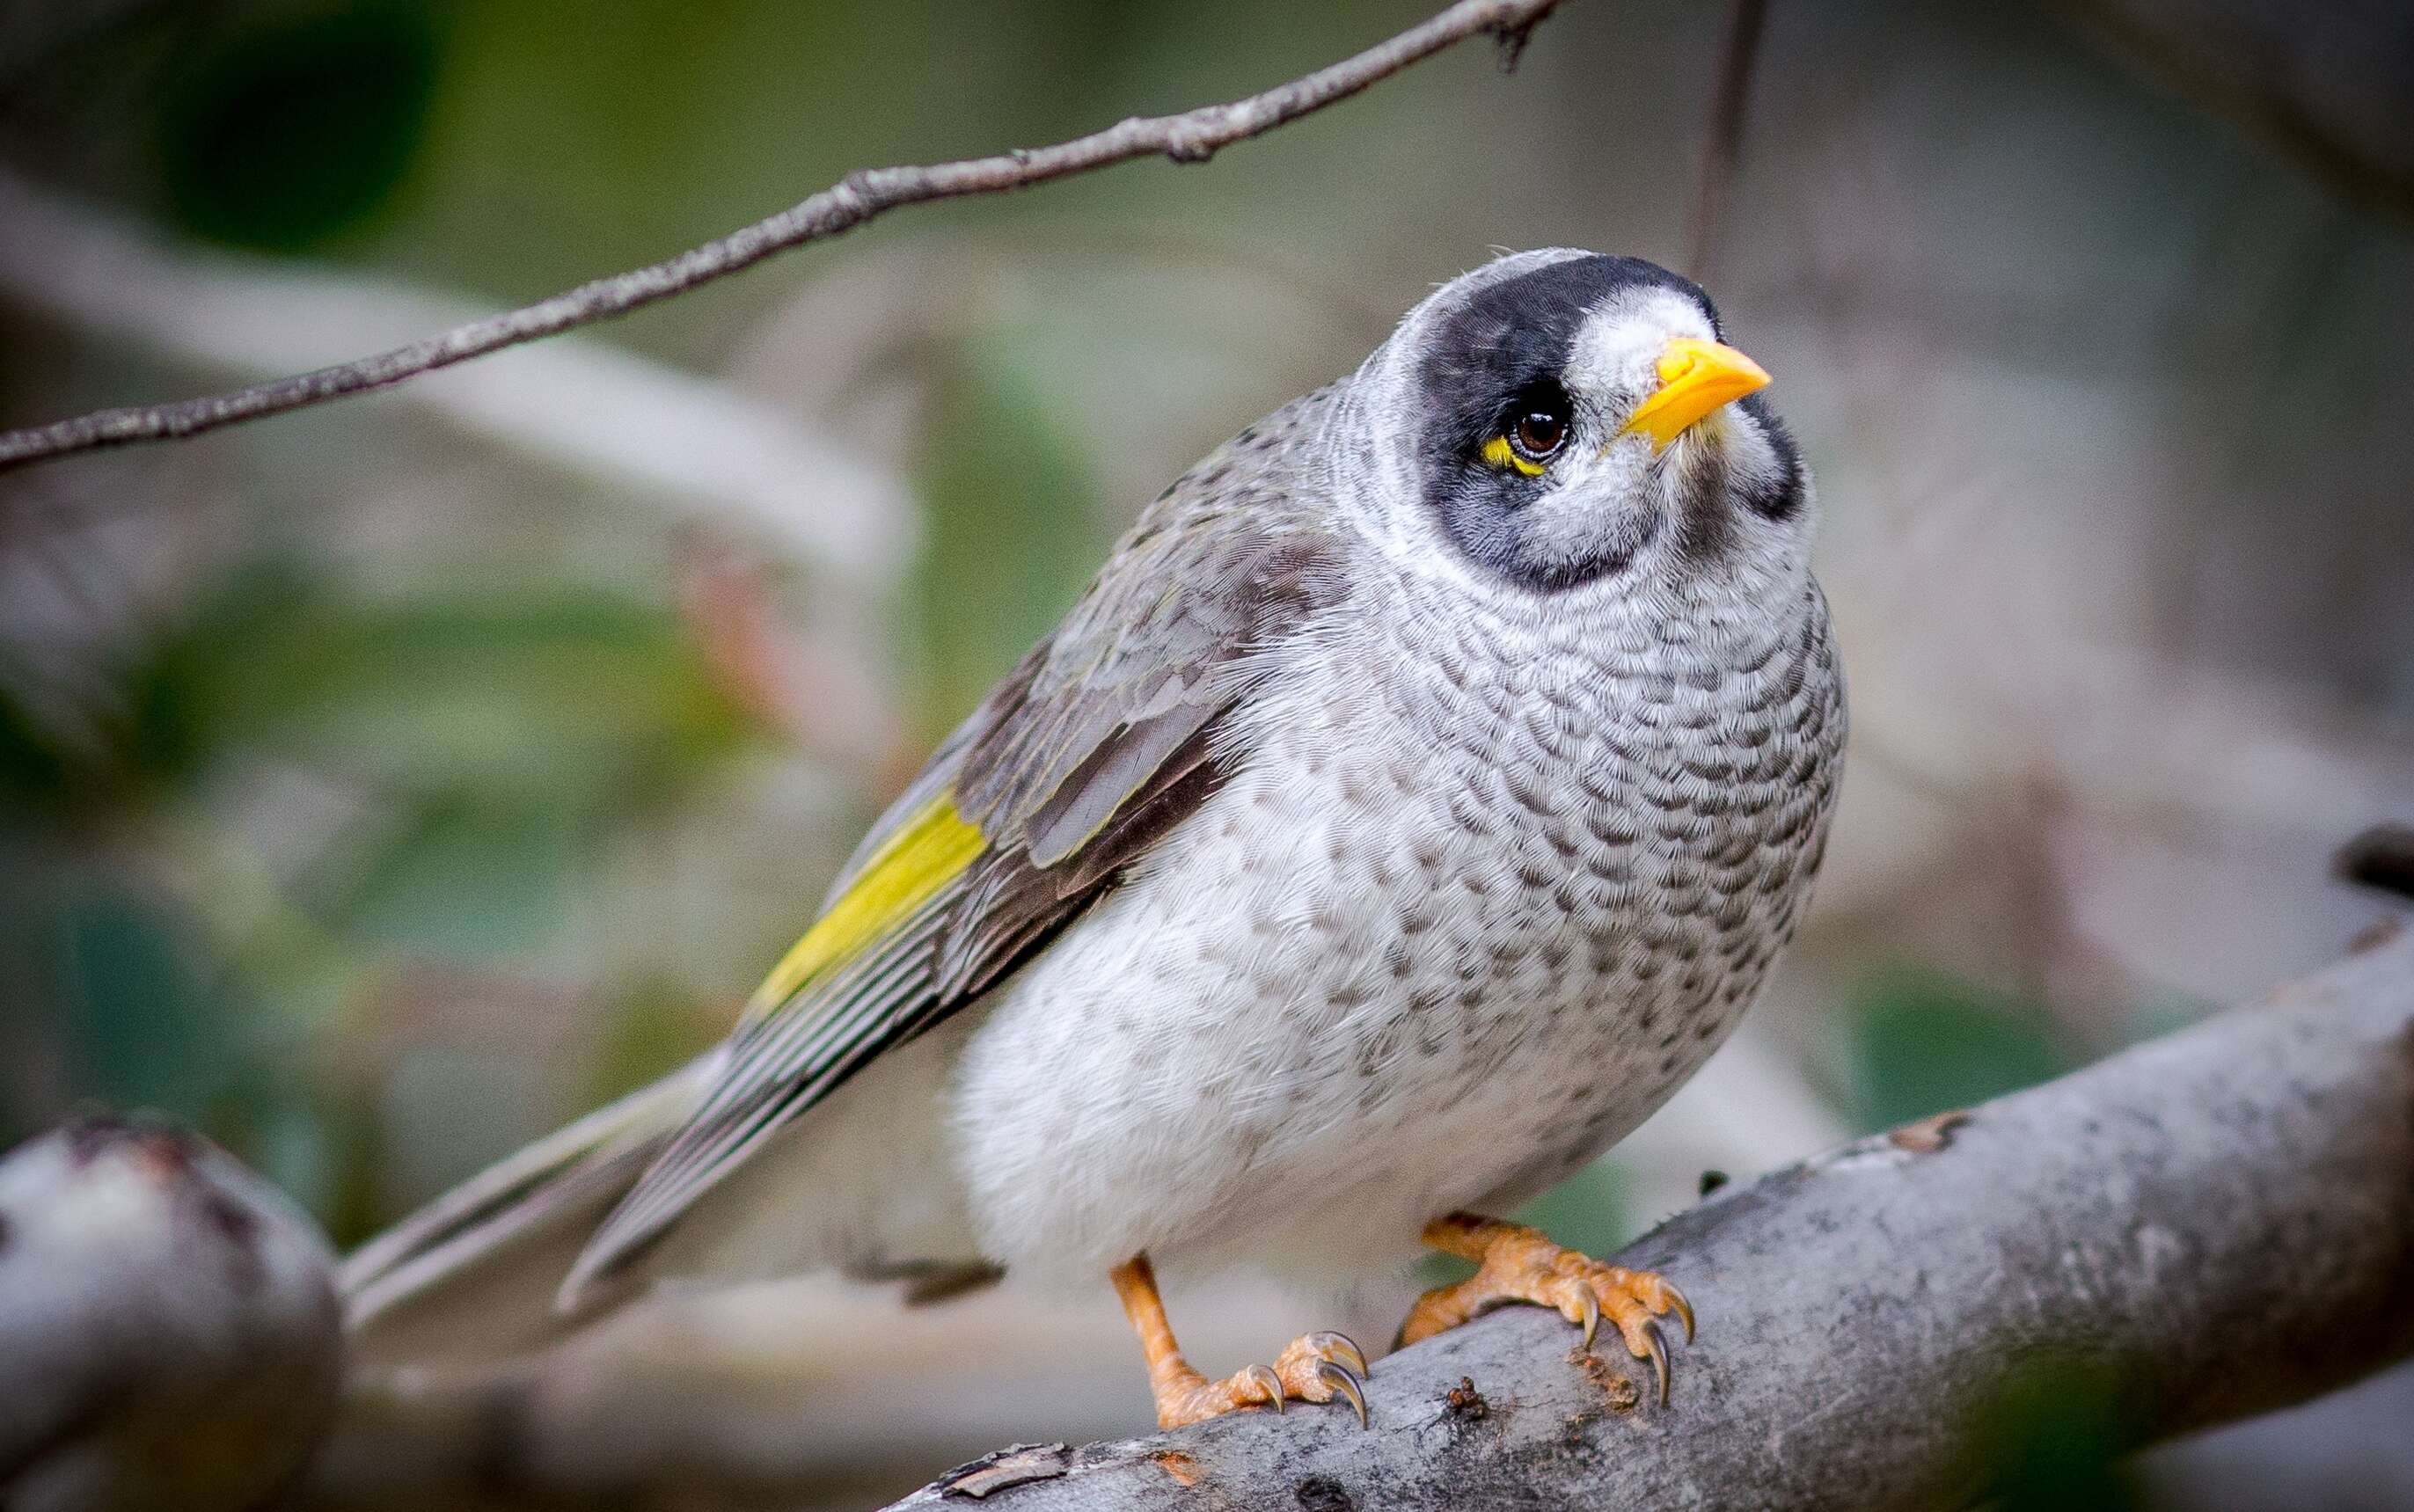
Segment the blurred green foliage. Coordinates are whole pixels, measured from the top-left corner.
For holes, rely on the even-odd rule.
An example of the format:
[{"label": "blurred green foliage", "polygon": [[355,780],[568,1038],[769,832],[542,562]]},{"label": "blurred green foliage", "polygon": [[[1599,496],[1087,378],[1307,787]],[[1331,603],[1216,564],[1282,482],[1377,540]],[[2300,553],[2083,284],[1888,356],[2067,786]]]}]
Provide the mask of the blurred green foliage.
[{"label": "blurred green foliage", "polygon": [[915,575],[916,631],[921,644],[924,684],[920,702],[934,739],[976,704],[1029,646],[1052,630],[1091,576],[1106,549],[1105,511],[1095,474],[1062,420],[1058,386],[1051,383],[1029,334],[1006,328],[964,342],[942,395],[944,410],[916,480],[928,517],[925,555]]},{"label": "blurred green foliage", "polygon": [[209,969],[206,946],[174,910],[103,883],[62,908],[57,923],[58,969],[69,1000],[79,1010],[70,1020],[78,1067],[91,1090],[113,1104],[161,1109],[196,1123],[206,1123],[244,1061],[245,1026],[222,982]]},{"label": "blurred green foliage", "polygon": [[600,1105],[651,1082],[710,1048],[725,1033],[723,1015],[697,1002],[676,983],[659,975],[642,974],[602,1005],[597,1047],[578,1102],[585,1106]]},{"label": "blurred green foliage", "polygon": [[48,808],[62,799],[70,789],[67,761],[46,737],[35,717],[16,690],[0,682],[0,811],[20,813]]},{"label": "blurred green foliage", "polygon": [[696,647],[668,612],[611,594],[553,587],[520,596],[445,596],[382,605],[338,601],[295,571],[267,565],[243,572],[133,673],[130,751],[141,769],[162,781],[196,781],[216,761],[267,752],[337,773],[384,796],[380,814],[335,867],[314,874],[305,907],[320,924],[368,939],[473,953],[524,946],[554,921],[554,901],[583,844],[738,743],[744,720],[702,664]]},{"label": "blurred green foliage", "polygon": [[403,0],[379,0],[295,16],[252,12],[177,68],[158,111],[156,129],[161,172],[170,203],[186,229],[215,239],[264,249],[295,251],[355,227],[385,206],[421,142],[439,72],[438,33],[426,7]]},{"label": "blurred green foliage", "polygon": [[1838,1047],[1855,1119],[1863,1130],[1883,1129],[1944,1111],[1965,1107],[2060,1075],[2078,1062],[2041,1007],[1948,975],[1906,966],[1890,969],[1870,978],[1840,1006]]},{"label": "blurred green foliage", "polygon": [[2022,1360],[2007,1371],[1980,1410],[1973,1434],[1967,1482],[1978,1490],[1977,1504],[1992,1512],[2121,1512],[2145,1505],[2133,1474],[2123,1467],[2124,1443],[2116,1382],[2079,1362],[2057,1355]]},{"label": "blurred green foliage", "polygon": [[1613,1158],[1592,1163],[1517,1210],[1513,1219],[1542,1230],[1562,1245],[1595,1255],[1612,1254],[1634,1238],[1642,1225],[1629,1195],[1627,1177]]},{"label": "blurred green foliage", "polygon": [[[65,1036],[68,1078],[77,1094],[166,1110],[204,1129],[356,1233],[378,1135],[359,1116],[342,1041],[347,1015],[397,956],[467,963],[545,947],[564,920],[563,896],[602,848],[744,749],[756,731],[675,612],[622,592],[542,583],[519,591],[366,596],[286,562],[250,562],[142,643],[91,702],[121,712],[97,744],[47,726],[16,699],[0,700],[0,825],[43,862],[7,927],[35,936]],[[282,847],[251,833],[227,793],[261,771],[298,773],[339,796],[324,823]],[[7,1124],[27,1127],[40,1109],[7,1108]]]}]

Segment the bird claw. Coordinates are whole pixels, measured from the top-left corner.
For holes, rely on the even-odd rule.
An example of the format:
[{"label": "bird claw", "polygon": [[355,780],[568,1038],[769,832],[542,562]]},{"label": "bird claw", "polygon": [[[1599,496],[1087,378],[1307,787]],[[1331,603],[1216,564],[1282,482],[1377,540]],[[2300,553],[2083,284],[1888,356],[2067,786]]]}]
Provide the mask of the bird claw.
[{"label": "bird claw", "polygon": [[1684,1343],[1691,1344],[1694,1340],[1695,1323],[1693,1309],[1685,1296],[1675,1284],[1662,1279],[1661,1282],[1661,1290],[1666,1302],[1682,1323],[1684,1331]]},{"label": "bird claw", "polygon": [[1629,1352],[1636,1358],[1648,1360],[1654,1369],[1659,1402],[1664,1406],[1669,1399],[1672,1372],[1670,1351],[1657,1315],[1673,1313],[1683,1325],[1685,1340],[1690,1343],[1693,1336],[1693,1317],[1690,1302],[1672,1285],[1651,1273],[1628,1271],[1578,1255],[1560,1266],[1563,1282],[1576,1288],[1580,1319],[1586,1326],[1586,1348],[1590,1349],[1597,1321],[1605,1312],[1612,1317]]},{"label": "bird claw", "polygon": [[1301,1342],[1330,1362],[1338,1364],[1362,1380],[1369,1371],[1369,1365],[1363,1352],[1347,1335],[1333,1330],[1323,1330],[1305,1336]]},{"label": "bird claw", "polygon": [[1317,1374],[1333,1393],[1347,1399],[1355,1411],[1363,1430],[1371,1425],[1360,1374],[1337,1361],[1326,1360],[1319,1363]]},{"label": "bird claw", "polygon": [[1401,1327],[1401,1342],[1409,1344],[1458,1325],[1502,1302],[1522,1302],[1553,1308],[1583,1329],[1584,1348],[1590,1350],[1605,1315],[1633,1356],[1652,1362],[1661,1402],[1668,1401],[1673,1373],[1667,1342],[1655,1319],[1671,1313],[1682,1324],[1687,1343],[1694,1338],[1695,1312],[1680,1290],[1655,1273],[1629,1270],[1558,1246],[1532,1228],[1455,1214],[1428,1227],[1427,1242],[1478,1262],[1478,1273],[1465,1282],[1429,1291],[1418,1300]]},{"label": "bird claw", "polygon": [[1242,1399],[1271,1406],[1278,1416],[1285,1411],[1285,1384],[1275,1371],[1262,1364],[1249,1366],[1240,1372],[1235,1384],[1242,1389],[1234,1394],[1250,1393]]},{"label": "bird claw", "polygon": [[1325,1329],[1303,1336],[1286,1348],[1274,1370],[1289,1396],[1311,1402],[1327,1402],[1338,1396],[1351,1404],[1364,1428],[1370,1421],[1363,1387],[1368,1366],[1363,1351],[1344,1334]]},{"label": "bird claw", "polygon": [[1245,1407],[1269,1406],[1279,1416],[1291,1397],[1319,1404],[1339,1397],[1350,1402],[1363,1428],[1370,1419],[1363,1385],[1369,1369],[1365,1356],[1349,1337],[1332,1330],[1310,1333],[1291,1342],[1273,1366],[1253,1364],[1219,1381],[1209,1381],[1182,1356],[1165,1316],[1152,1265],[1144,1253],[1111,1270],[1110,1277],[1145,1352],[1160,1429],[1177,1429]]},{"label": "bird claw", "polygon": [[1671,1367],[1667,1345],[1657,1320],[1646,1322],[1641,1328],[1647,1342],[1648,1356],[1654,1365],[1657,1380],[1659,1403],[1664,1407],[1668,1401],[1671,1377]]}]

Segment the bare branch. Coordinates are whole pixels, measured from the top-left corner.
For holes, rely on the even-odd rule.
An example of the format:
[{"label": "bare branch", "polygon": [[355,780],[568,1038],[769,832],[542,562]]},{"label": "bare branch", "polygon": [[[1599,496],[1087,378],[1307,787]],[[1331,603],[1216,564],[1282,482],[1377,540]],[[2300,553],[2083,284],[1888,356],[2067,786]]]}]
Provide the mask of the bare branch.
[{"label": "bare branch", "polygon": [[1700,166],[1688,242],[1689,253],[1688,273],[1699,283],[1709,283],[1724,197],[1738,168],[1750,96],[1766,10],[1766,0],[1733,0],[1721,37],[1720,70]]},{"label": "bare branch", "polygon": [[1368,1386],[1371,1431],[1345,1411],[1235,1414],[1177,1433],[1072,1450],[1055,1445],[993,1456],[954,1497],[933,1486],[898,1506],[938,1506],[974,1491],[1000,1493],[1019,1512],[1119,1507],[1784,1506],[1871,1509],[1964,1505],[1979,1490],[1973,1435],[2007,1371],[2047,1360],[2109,1389],[2127,1442],[2139,1445],[2307,1399],[2414,1352],[2414,936],[2370,949],[2274,997],[2040,1088],[1856,1144],[1705,1202],[1627,1250],[1619,1263],[1670,1272],[1692,1296],[1702,1334],[1677,1356],[1674,1401],[1658,1407],[1611,1332],[1587,1355],[1560,1318],[1535,1308],[1508,1308],[1378,1362]]},{"label": "bare branch", "polygon": [[2414,82],[2414,17],[2403,7],[2347,0],[2301,0],[2289,5],[2234,4],[2225,0],[2055,0],[2058,9],[2198,107],[2258,134],[2341,196],[2402,219],[2414,217],[2414,134],[2404,103]]},{"label": "bare branch", "polygon": [[19,1147],[0,1162],[0,1505],[23,1509],[171,1507],[196,1512],[267,1505],[299,1470],[334,1415],[342,1352],[333,1253],[314,1225],[274,1188],[200,1138],[159,1124],[90,1117]]},{"label": "bare branch", "polygon": [[[876,588],[893,583],[911,556],[915,507],[895,477],[836,436],[737,386],[659,363],[613,343],[572,337],[410,386],[410,403],[458,430],[505,445],[518,457],[604,482],[675,514],[739,527],[793,557]],[[333,348],[359,349],[473,315],[459,300],[396,281],[199,248],[169,249],[113,215],[41,190],[0,170],[0,296],[87,334],[99,334],[231,378],[274,378]]]},{"label": "bare branch", "polygon": [[1051,146],[936,165],[861,170],[785,211],[652,266],[596,280],[523,308],[473,321],[383,353],[230,393],[164,405],[115,408],[0,435],[0,469],[89,450],[187,436],[395,383],[427,371],[618,315],[742,270],[776,253],[837,235],[898,206],[1021,188],[1157,154],[1182,163],[1205,161],[1217,150],[1331,105],[1472,36],[1488,33],[1514,49],[1560,0],[1461,0],[1427,21],[1352,57],[1247,98],[1167,116],[1129,118],[1107,129]]}]

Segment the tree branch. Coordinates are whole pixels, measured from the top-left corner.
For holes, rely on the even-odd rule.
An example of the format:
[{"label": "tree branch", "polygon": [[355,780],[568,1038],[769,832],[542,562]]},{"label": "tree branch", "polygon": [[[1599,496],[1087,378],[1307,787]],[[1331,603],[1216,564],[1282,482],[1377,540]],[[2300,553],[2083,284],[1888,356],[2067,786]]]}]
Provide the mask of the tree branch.
[{"label": "tree branch", "polygon": [[1721,65],[1697,178],[1687,244],[1689,251],[1687,270],[1698,284],[1712,282],[1711,260],[1716,250],[1721,210],[1730,185],[1739,167],[1751,88],[1766,19],[1766,0],[1733,0],[1723,29],[1720,52]]},{"label": "tree branch", "polygon": [[[648,359],[614,343],[571,338],[410,386],[410,402],[457,429],[506,446],[517,457],[604,482],[678,514],[735,526],[849,582],[885,589],[912,558],[915,509],[900,482],[833,435],[739,387]],[[459,300],[400,283],[292,261],[160,245],[117,216],[39,189],[0,169],[0,297],[87,334],[102,334],[234,378],[274,378],[330,348],[364,348],[470,315]]]},{"label": "tree branch", "polygon": [[524,308],[480,319],[377,355],[216,395],[161,405],[107,409],[37,427],[0,432],[0,469],[90,450],[188,436],[395,383],[427,371],[619,315],[742,270],[776,253],[837,235],[898,206],[1019,188],[1160,154],[1177,162],[1203,162],[1217,150],[1335,103],[1471,36],[1489,33],[1501,40],[1508,58],[1559,0],[1461,0],[1424,22],[1346,60],[1247,98],[1167,116],[1129,118],[1107,129],[1051,146],[936,165],[860,170],[791,208],[660,263],[586,284]]},{"label": "tree branch", "polygon": [[1766,1505],[1863,1508],[1962,1505],[1980,1489],[1973,1430],[2009,1372],[2048,1363],[2106,1384],[2124,1445],[2140,1445],[2306,1399],[2414,1352],[2414,936],[2384,943],[2251,1007],[1974,1111],[1863,1141],[1706,1202],[1628,1249],[1619,1263],[1668,1272],[1692,1296],[1703,1332],[1677,1354],[1673,1401],[1654,1406],[1612,1335],[1589,1356],[1557,1315],[1513,1307],[1378,1362],[1369,1384],[1370,1432],[1344,1410],[1235,1414],[1178,1433],[1067,1451],[1059,1446],[1013,1450],[896,1504],[900,1509],[992,1494],[1011,1512],[1205,1506],[1376,1507]]},{"label": "tree branch", "polygon": [[332,1250],[314,1225],[276,1189],[199,1137],[156,1123],[94,1116],[18,1147],[0,1161],[0,1507],[176,1507],[200,1512],[269,1505],[303,1466],[334,1415],[343,1349]]},{"label": "tree branch", "polygon": [[2241,4],[2234,0],[2056,0],[2056,7],[2202,109],[2258,134],[2340,195],[2402,219],[2414,218],[2414,133],[2403,104],[2414,83],[2414,21],[2403,7],[2347,0],[2300,0],[2291,5]]}]

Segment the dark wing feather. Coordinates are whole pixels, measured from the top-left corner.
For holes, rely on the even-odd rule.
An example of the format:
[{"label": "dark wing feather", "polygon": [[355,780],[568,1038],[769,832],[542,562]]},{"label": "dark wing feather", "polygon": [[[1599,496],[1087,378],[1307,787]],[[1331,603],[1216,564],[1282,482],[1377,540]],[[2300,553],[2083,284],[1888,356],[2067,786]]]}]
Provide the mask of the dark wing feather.
[{"label": "dark wing feather", "polygon": [[594,1235],[564,1286],[565,1302],[659,1237],[693,1200],[772,1134],[886,1049],[917,1035],[998,980],[1110,888],[1129,866],[1200,805],[1244,755],[1222,720],[1250,684],[1253,652],[1297,630],[1336,587],[1319,476],[1303,475],[1292,463],[1332,400],[1329,389],[1295,403],[1212,454],[1152,505],[1057,630],[1032,652],[948,740],[857,850],[831,896],[842,897],[887,839],[944,794],[986,843],[968,867],[878,942],[740,1027],[716,1082],[641,1179]]}]

